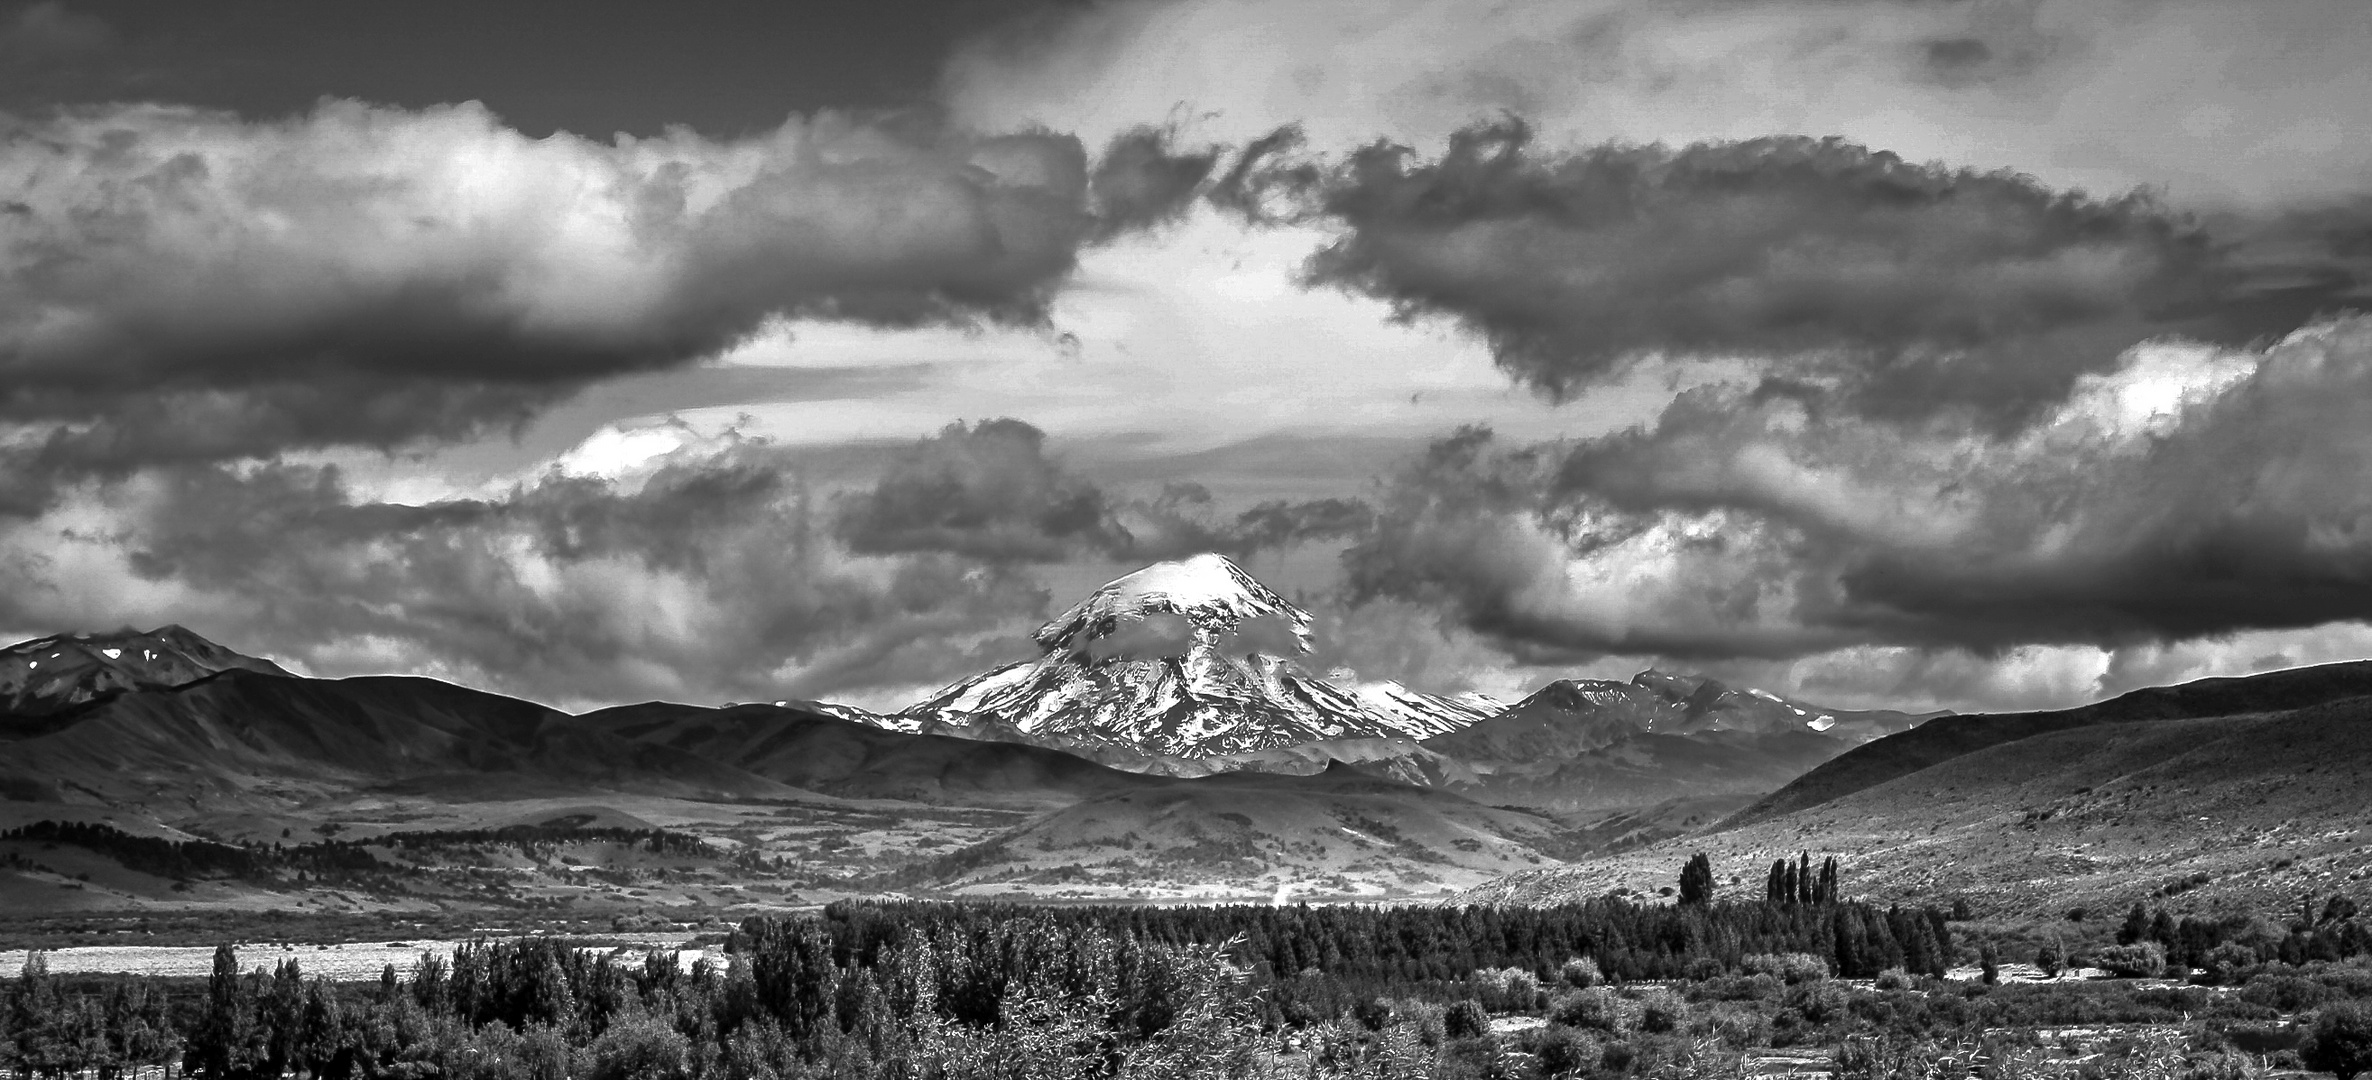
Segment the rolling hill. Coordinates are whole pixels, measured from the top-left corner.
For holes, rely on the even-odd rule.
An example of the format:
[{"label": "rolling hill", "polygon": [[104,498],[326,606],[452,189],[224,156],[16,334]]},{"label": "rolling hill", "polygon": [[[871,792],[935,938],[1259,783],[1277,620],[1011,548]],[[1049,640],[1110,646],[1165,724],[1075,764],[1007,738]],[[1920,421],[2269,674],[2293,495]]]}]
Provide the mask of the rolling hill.
[{"label": "rolling hill", "polygon": [[709,761],[732,762],[740,769],[795,787],[850,798],[907,800],[939,804],[1044,806],[1066,804],[1090,796],[1157,785],[1161,780],[1105,767],[1064,752],[1027,744],[976,740],[933,734],[902,734],[800,708],[765,705],[741,705],[715,709],[661,702],[604,709],[577,717],[575,723],[618,738]]},{"label": "rolling hill", "polygon": [[45,732],[0,743],[0,795],[21,801],[274,807],[362,787],[437,791],[456,798],[496,790],[513,796],[606,788],[734,797],[794,795],[796,791],[743,770],[669,748],[644,746],[574,722],[568,715],[541,705],[422,678],[380,677],[322,680],[270,675],[235,667],[178,687],[126,691],[53,715]]},{"label": "rolling hill", "polygon": [[1525,903],[1667,886],[1688,853],[1706,852],[1727,887],[1754,889],[1771,861],[1803,850],[1838,855],[1850,894],[1936,903],[1966,897],[1981,911],[2028,913],[2066,909],[2104,910],[2145,898],[2191,906],[2293,904],[2299,897],[2355,889],[2372,876],[2372,813],[2363,795],[2363,777],[2372,776],[2372,695],[2363,688],[2372,665],[2342,664],[2151,690],[2061,713],[1946,718],[1858,749],[1707,830],[1589,863],[1516,875],[1466,895],[1477,901]]},{"label": "rolling hill", "polygon": [[1912,730],[1853,749],[1819,766],[1739,813],[1732,824],[1749,824],[1815,806],[1982,749],[2054,731],[2108,723],[2264,714],[2372,695],[2372,660],[2297,668],[2238,678],[2212,678],[2169,687],[2143,688],[2103,702],[2067,710],[2006,714],[1948,716],[1931,719]]},{"label": "rolling hill", "polygon": [[959,895],[994,896],[1016,892],[1082,898],[1315,895],[1375,898],[1446,893],[1484,881],[1511,869],[1553,862],[1566,843],[1557,824],[1541,816],[1486,806],[1447,792],[1415,788],[1337,764],[1311,776],[1233,773],[1099,796],[1044,816],[985,843],[956,852],[914,873],[912,884]]}]

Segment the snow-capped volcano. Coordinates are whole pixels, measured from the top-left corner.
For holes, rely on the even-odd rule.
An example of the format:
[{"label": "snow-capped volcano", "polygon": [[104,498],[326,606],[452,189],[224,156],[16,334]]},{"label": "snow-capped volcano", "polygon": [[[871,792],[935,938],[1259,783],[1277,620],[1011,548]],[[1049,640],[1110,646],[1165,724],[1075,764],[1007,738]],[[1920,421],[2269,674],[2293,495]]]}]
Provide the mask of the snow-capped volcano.
[{"label": "snow-capped volcano", "polygon": [[1311,616],[1218,554],[1205,554],[1146,567],[1103,586],[1033,635],[1045,654],[968,679],[899,714],[900,722],[959,730],[974,724],[1006,727],[1030,737],[1068,744],[1107,747],[1141,755],[1195,757],[1245,753],[1320,740],[1378,737],[1426,738],[1470,725],[1497,711],[1487,703],[1470,704],[1417,693],[1390,683],[1344,686],[1309,674],[1293,659],[1310,648]]}]

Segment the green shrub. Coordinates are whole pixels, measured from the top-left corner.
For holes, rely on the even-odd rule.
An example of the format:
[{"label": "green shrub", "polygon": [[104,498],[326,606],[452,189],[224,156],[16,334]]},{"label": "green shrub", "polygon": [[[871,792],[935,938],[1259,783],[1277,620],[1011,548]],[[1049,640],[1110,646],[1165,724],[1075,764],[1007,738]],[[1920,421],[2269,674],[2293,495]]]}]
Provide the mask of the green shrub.
[{"label": "green shrub", "polygon": [[1601,984],[1605,979],[1595,959],[1585,956],[1579,956],[1567,959],[1559,969],[1559,976],[1567,986],[1576,989],[1585,989]]}]

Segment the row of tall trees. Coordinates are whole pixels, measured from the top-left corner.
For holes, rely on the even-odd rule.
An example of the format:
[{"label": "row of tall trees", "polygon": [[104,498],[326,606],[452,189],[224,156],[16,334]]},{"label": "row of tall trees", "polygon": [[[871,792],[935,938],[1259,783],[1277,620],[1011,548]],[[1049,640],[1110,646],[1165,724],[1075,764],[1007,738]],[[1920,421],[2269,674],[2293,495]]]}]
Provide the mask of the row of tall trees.
[{"label": "row of tall trees", "polygon": [[[1793,861],[1782,859],[1774,861],[1767,874],[1762,897],[1765,903],[1780,904],[1828,905],[1840,901],[1838,863],[1831,855],[1815,870],[1806,851]],[[1704,905],[1712,901],[1717,886],[1709,856],[1699,852],[1685,861],[1679,876],[1677,899],[1681,905]]]},{"label": "row of tall trees", "polygon": [[1833,856],[1826,858],[1816,871],[1811,864],[1808,853],[1800,853],[1797,860],[1792,863],[1784,859],[1775,861],[1767,874],[1764,897],[1766,902],[1781,904],[1833,904],[1839,900],[1838,864]]}]

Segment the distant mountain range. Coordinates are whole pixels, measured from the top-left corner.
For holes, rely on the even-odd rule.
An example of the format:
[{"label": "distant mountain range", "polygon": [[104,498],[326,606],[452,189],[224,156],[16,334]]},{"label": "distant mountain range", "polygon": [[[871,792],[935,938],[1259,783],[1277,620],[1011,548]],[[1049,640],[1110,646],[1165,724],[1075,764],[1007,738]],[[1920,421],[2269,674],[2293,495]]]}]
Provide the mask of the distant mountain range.
[{"label": "distant mountain range", "polygon": [[[1835,710],[1698,677],[1648,671],[1625,683],[1561,680],[1506,708],[1470,718],[1417,695],[1422,723],[1301,672],[1286,655],[1307,631],[1307,616],[1222,561],[1190,560],[1187,568],[1120,579],[1050,625],[1026,677],[972,682],[899,718],[802,701],[723,707],[648,702],[579,714],[418,677],[304,678],[176,628],[43,638],[0,651],[0,824],[58,817],[110,821],[133,829],[258,840],[431,820],[491,825],[595,816],[700,832],[723,854],[742,851],[834,870],[852,888],[1033,896],[1441,895],[1527,901],[1662,886],[1685,853],[1704,849],[1740,878],[1806,845],[1839,854],[1859,892],[2006,903],[2120,895],[2138,880],[2165,891],[2341,888],[2372,873],[2360,785],[2372,771],[2372,662],[2154,689],[2058,713],[1934,717]],[[60,903],[76,880],[0,868],[0,903]],[[1009,713],[965,714],[951,701],[1007,702]],[[182,902],[153,881],[151,904]]]},{"label": "distant mountain range", "polygon": [[1912,726],[1927,716],[1831,709],[1694,676],[1647,670],[1628,683],[1563,679],[1510,707],[1479,698],[1447,699],[1388,683],[1338,684],[1300,669],[1295,659],[1309,647],[1310,616],[1222,556],[1208,554],[1144,568],[1099,588],[1034,635],[1044,655],[966,679],[902,713],[870,721],[901,730],[1049,747],[1133,771],[1176,776],[1237,772],[1314,773],[1338,762],[1377,776],[1463,793],[1487,802],[1572,810],[1634,806],[1707,795],[1760,794],[1863,741]]},{"label": "distant mountain range", "polygon": [[347,790],[385,789],[455,799],[610,790],[676,797],[891,799],[929,804],[1045,808],[1178,780],[1227,774],[1352,775],[1504,805],[1559,811],[1636,810],[1675,800],[1762,794],[1866,738],[1916,721],[1899,713],[1844,713],[1690,676],[1645,671],[1629,683],[1558,681],[1513,706],[1424,694],[1387,682],[1336,682],[1302,670],[1312,617],[1218,554],[1142,568],[1095,590],[1037,633],[1040,658],[983,673],[893,716],[809,700],[723,707],[648,702],[574,716],[537,704],[419,678],[306,679],[178,628],[47,637],[0,650],[0,795],[20,802],[175,803],[218,810],[282,808]]}]

